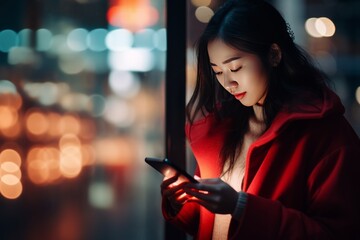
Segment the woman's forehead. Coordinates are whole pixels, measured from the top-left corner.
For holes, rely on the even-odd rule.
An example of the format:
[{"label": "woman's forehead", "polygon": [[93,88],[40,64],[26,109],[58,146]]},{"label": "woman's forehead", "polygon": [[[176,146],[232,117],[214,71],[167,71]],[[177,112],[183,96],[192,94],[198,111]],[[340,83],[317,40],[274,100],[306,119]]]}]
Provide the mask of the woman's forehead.
[{"label": "woman's forehead", "polygon": [[216,64],[216,65],[221,63],[224,64],[237,60],[249,54],[245,52],[235,48],[231,46],[220,40],[215,40],[208,43],[208,51],[210,62]]}]

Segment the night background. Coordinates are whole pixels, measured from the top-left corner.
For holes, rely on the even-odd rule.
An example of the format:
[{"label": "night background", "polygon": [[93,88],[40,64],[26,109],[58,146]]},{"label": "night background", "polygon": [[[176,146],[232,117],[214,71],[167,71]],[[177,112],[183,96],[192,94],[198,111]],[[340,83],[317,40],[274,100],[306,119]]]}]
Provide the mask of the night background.
[{"label": "night background", "polygon": [[[175,35],[178,27],[169,29],[167,2],[156,0],[1,0],[0,6],[0,240],[66,240],[165,239],[166,225],[161,214],[160,184],[162,179],[160,175],[143,162],[146,156],[163,158],[166,154],[166,105],[172,92],[165,94],[167,81],[171,81],[167,76],[168,47],[176,45],[168,43],[167,34],[170,30]],[[295,41],[312,55],[320,68],[329,76],[346,109],[346,117],[360,135],[360,2],[353,0],[278,0],[272,2],[288,21],[295,35]],[[183,80],[186,85],[185,95],[188,100],[194,87],[196,63],[193,45],[213,13],[223,1],[217,0],[187,0],[185,10],[170,16],[176,20],[183,16],[187,21],[179,21],[177,26],[186,28],[186,46],[179,45],[179,50],[186,54],[186,65],[171,66],[187,75]],[[187,170],[193,171],[193,158],[185,143]],[[183,116],[183,109],[172,109],[173,116]],[[178,56],[171,54],[171,60],[176,60]],[[176,102],[182,99],[170,99]]]}]

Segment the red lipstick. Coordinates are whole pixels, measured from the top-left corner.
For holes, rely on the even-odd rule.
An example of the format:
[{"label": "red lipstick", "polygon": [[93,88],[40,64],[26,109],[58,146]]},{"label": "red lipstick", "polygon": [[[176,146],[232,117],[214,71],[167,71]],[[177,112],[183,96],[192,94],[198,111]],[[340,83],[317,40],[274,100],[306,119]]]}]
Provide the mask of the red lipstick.
[{"label": "red lipstick", "polygon": [[234,97],[238,100],[240,100],[245,96],[246,92],[241,92],[243,93],[235,94],[234,93]]}]

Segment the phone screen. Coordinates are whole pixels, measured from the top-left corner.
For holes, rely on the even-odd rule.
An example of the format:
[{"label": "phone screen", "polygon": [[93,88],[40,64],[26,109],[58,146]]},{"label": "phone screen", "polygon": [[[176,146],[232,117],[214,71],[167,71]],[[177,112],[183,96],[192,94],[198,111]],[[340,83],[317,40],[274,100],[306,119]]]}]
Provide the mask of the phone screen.
[{"label": "phone screen", "polygon": [[152,166],[154,168],[164,176],[167,178],[174,177],[172,176],[178,175],[179,179],[180,182],[187,181],[194,182],[192,183],[197,183],[198,181],[196,180],[189,174],[184,170],[180,168],[166,158],[165,159],[153,158],[147,157],[146,159],[145,157],[145,162]]}]

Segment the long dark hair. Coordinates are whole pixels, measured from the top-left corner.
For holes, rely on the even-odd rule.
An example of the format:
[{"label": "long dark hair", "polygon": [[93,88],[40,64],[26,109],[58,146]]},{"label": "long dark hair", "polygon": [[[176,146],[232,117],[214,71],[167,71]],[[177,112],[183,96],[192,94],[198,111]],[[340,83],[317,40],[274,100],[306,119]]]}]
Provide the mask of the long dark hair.
[{"label": "long dark hair", "polygon": [[[216,39],[220,39],[228,45],[240,50],[257,55],[261,60],[269,74],[268,92],[263,107],[266,126],[268,127],[278,112],[285,104],[289,105],[297,101],[304,102],[310,99],[309,95],[321,96],[323,88],[326,84],[326,77],[312,62],[310,57],[293,41],[294,36],[289,26],[278,11],[272,6],[266,2],[258,0],[228,0],[217,11],[208,24],[196,45],[197,61],[197,79],[195,88],[186,108],[186,112],[189,122],[193,123],[196,115],[200,113],[213,113],[219,121],[226,118],[231,120],[220,155],[223,166],[228,159],[231,170],[241,148],[244,135],[248,129],[248,121],[253,112],[253,108],[244,106],[219,85],[210,64],[207,47],[208,43]],[[273,42],[280,46],[282,58],[277,67],[272,67],[268,58]]]}]

